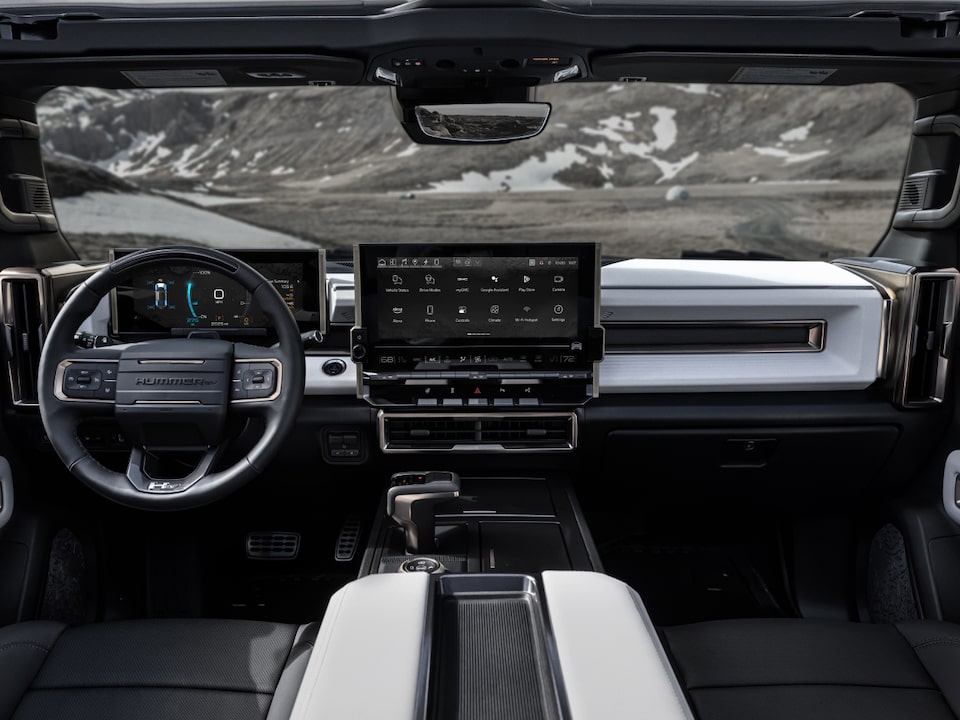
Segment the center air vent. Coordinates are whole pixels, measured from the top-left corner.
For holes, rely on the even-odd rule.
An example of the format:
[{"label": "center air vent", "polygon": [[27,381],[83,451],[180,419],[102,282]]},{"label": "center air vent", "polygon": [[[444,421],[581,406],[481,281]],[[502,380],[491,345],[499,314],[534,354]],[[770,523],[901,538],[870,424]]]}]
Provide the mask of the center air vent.
[{"label": "center air vent", "polygon": [[568,451],[576,448],[576,415],[572,413],[461,414],[389,414],[381,412],[379,416],[380,443],[384,452],[442,451],[466,452],[515,451]]}]

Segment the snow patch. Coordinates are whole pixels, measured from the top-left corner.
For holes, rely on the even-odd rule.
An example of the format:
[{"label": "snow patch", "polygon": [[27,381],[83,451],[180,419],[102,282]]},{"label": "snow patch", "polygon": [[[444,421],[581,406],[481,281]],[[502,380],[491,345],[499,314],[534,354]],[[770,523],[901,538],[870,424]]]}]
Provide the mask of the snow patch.
[{"label": "snow patch", "polygon": [[162,160],[170,155],[172,151],[162,145],[166,137],[165,132],[152,133],[138,132],[129,146],[109,159],[98,161],[97,165],[121,177],[145,175],[153,171]]},{"label": "snow patch", "polygon": [[760,155],[784,159],[783,165],[789,165],[809,161],[822,156],[829,154],[829,150],[824,149],[812,151],[804,153],[794,153],[785,149],[773,147],[753,147],[754,152]]},{"label": "snow patch", "polygon": [[188,192],[168,190],[162,192],[162,194],[187,201],[195,205],[206,207],[214,207],[241,204],[258,203],[263,201],[263,198],[257,197],[244,197],[213,195],[207,192]]},{"label": "snow patch", "polygon": [[686,93],[697,95],[717,95],[716,91],[711,91],[709,84],[697,83],[688,83],[686,84],[682,84],[672,85],[673,88]]},{"label": "snow patch", "polygon": [[612,152],[606,143],[601,141],[597,143],[597,145],[590,147],[591,146],[578,145],[579,149],[593,156],[612,157],[613,153]]},{"label": "snow patch", "polygon": [[57,214],[65,233],[124,234],[164,237],[193,242],[204,246],[222,248],[313,248],[313,244],[290,235],[265,229],[223,216],[214,212],[182,203],[170,198],[146,194],[122,194],[95,192],[57,200]]},{"label": "snow patch", "polygon": [[813,121],[809,121],[805,125],[797,127],[780,134],[779,139],[784,142],[801,142],[807,140],[811,129],[814,123]]},{"label": "snow patch", "polygon": [[573,165],[586,162],[586,157],[580,154],[576,145],[568,143],[561,149],[547,152],[543,159],[532,156],[513,169],[493,171],[486,175],[475,171],[463,173],[460,180],[435,182],[427,192],[472,192],[515,191],[526,192],[568,190],[572,189],[554,179],[555,174]]}]

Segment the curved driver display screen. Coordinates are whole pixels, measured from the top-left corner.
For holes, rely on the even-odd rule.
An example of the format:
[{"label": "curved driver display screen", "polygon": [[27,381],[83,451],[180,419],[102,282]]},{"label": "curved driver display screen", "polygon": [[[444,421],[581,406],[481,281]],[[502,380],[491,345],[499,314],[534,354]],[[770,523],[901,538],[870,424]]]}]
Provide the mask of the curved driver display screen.
[{"label": "curved driver display screen", "polygon": [[[247,290],[230,278],[215,271],[194,266],[173,264],[160,268],[149,268],[133,274],[116,289],[113,317],[115,335],[167,333],[200,329],[234,332],[267,332],[271,323]],[[301,328],[318,328],[321,318],[321,260],[319,251],[245,251],[231,254],[250,265],[268,280],[284,299]],[[115,251],[114,256],[118,257],[128,251]]]}]

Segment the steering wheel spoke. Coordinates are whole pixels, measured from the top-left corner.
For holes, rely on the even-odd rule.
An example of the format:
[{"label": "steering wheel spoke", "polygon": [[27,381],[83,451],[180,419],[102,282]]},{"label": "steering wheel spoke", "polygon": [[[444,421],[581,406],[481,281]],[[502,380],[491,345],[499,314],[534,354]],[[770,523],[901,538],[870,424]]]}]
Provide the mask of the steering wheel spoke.
[{"label": "steering wheel spoke", "polygon": [[234,347],[233,370],[231,380],[230,396],[231,410],[242,413],[269,410],[282,395],[284,380],[284,362],[283,355],[274,349],[247,345],[238,343]]},{"label": "steering wheel spoke", "polygon": [[75,352],[69,353],[56,364],[54,380],[54,396],[60,402],[81,411],[85,408],[91,410],[103,410],[104,405],[111,406],[115,403],[119,360],[119,351],[112,348],[98,348],[91,350],[79,349]]},{"label": "steering wheel spoke", "polygon": [[126,477],[135,488],[141,492],[155,494],[168,494],[184,492],[208,475],[220,454],[219,446],[203,450],[199,459],[187,473],[182,476],[156,476],[150,473],[158,471],[149,467],[151,461],[158,459],[158,452],[144,446],[134,446],[129,456]]}]

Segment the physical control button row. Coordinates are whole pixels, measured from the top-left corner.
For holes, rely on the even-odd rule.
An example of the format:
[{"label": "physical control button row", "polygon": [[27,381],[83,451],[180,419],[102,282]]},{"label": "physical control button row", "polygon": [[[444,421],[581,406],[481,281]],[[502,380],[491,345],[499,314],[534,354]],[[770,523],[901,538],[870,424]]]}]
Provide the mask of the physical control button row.
[{"label": "physical control button row", "polygon": [[267,362],[236,362],[234,366],[231,384],[231,400],[256,399],[265,399],[271,397],[277,390],[277,369],[274,364]]},{"label": "physical control button row", "polygon": [[535,407],[541,404],[539,398],[533,397],[513,398],[509,397],[485,398],[434,398],[421,398],[416,399],[416,406],[421,407],[461,407],[465,405],[472,407]]},{"label": "physical control button row", "polygon": [[62,394],[69,399],[100,400],[114,401],[116,391],[116,384],[118,367],[116,362],[73,362],[66,366],[63,373],[61,387]]},{"label": "physical control button row", "polygon": [[486,371],[470,370],[472,371],[415,371],[381,372],[367,376],[373,381],[388,382],[414,380],[500,380],[507,381],[568,380],[585,380],[591,377],[592,373],[587,371]]}]

